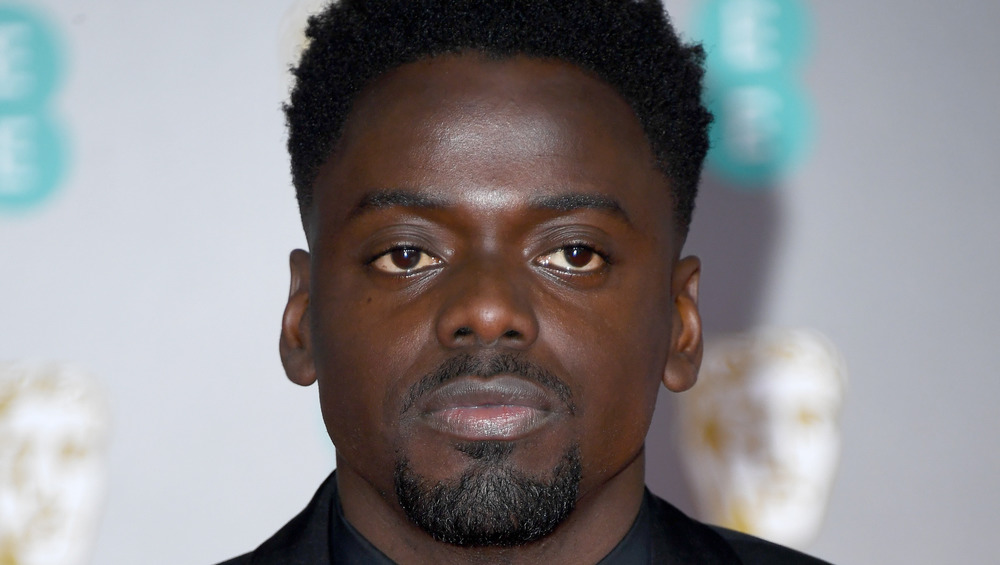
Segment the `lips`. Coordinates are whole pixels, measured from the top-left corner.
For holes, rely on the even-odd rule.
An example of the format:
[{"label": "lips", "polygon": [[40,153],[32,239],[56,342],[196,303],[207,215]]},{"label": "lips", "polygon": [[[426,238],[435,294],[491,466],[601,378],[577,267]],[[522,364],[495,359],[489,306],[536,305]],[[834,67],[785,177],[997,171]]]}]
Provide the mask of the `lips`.
[{"label": "lips", "polygon": [[541,427],[557,413],[558,400],[547,390],[523,378],[507,375],[497,375],[488,378],[476,377],[463,377],[453,380],[424,396],[416,406],[420,419],[436,430],[463,440],[514,440],[528,435]]}]

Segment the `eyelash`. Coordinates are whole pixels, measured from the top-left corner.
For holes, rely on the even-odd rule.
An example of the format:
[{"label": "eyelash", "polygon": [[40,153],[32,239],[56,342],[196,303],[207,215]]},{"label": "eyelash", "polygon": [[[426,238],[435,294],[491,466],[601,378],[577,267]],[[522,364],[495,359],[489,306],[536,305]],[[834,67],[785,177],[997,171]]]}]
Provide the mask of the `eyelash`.
[{"label": "eyelash", "polygon": [[593,252],[602,258],[605,263],[609,265],[613,264],[612,256],[600,246],[588,241],[573,241],[563,244],[549,252],[550,253],[559,250],[578,247],[586,249]]},{"label": "eyelash", "polygon": [[403,243],[403,244],[396,243],[383,248],[379,251],[370,255],[365,262],[366,265],[370,265],[380,258],[395,251],[402,250],[413,250],[426,252],[421,246]]},{"label": "eyelash", "polygon": [[[588,276],[597,274],[605,271],[608,267],[612,265],[613,261],[610,255],[600,247],[589,242],[579,241],[565,243],[540,255],[533,261],[540,266],[558,272],[560,276]],[[575,248],[584,249],[592,253],[601,259],[602,265],[595,269],[589,271],[568,269],[542,263],[539,259],[553,255],[561,251],[566,251]]]},{"label": "eyelash", "polygon": [[[397,243],[385,248],[381,251],[371,256],[365,263],[368,268],[378,270],[375,264],[382,259],[397,251],[414,251],[426,256],[434,261],[436,265],[444,262],[441,258],[418,245],[408,244],[404,243],[400,244]],[[409,276],[418,274],[431,269],[427,266],[407,272],[385,273],[396,276]]]}]

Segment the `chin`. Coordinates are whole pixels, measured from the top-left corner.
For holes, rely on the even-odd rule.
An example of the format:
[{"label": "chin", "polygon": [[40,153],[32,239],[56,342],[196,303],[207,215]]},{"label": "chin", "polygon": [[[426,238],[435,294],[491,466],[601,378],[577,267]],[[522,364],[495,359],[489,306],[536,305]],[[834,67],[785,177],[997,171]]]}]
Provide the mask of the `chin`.
[{"label": "chin", "polygon": [[527,544],[546,536],[565,520],[575,507],[581,474],[580,449],[576,444],[566,447],[557,462],[541,475],[518,465],[515,455],[516,445],[509,442],[480,441],[460,444],[455,449],[467,459],[466,467],[455,476],[442,479],[426,477],[403,455],[396,461],[394,476],[394,486],[400,505],[410,520],[437,540],[454,545],[468,547],[505,547]]}]

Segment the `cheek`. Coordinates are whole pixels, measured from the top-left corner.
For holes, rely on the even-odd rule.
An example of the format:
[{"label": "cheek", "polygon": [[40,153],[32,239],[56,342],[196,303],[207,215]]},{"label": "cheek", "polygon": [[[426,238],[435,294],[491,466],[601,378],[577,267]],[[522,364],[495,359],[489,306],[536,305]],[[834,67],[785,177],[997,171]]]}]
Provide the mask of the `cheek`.
[{"label": "cheek", "polygon": [[582,429],[580,430],[586,465],[592,474],[618,470],[633,459],[642,447],[650,424],[669,350],[672,308],[668,300],[659,299],[652,285],[645,286],[637,283],[630,286],[631,290],[617,289],[588,302],[586,306],[570,308],[562,304],[550,314],[560,319],[555,331],[563,336],[561,361],[567,375],[573,375]]},{"label": "cheek", "polygon": [[371,458],[379,465],[391,465],[401,404],[408,388],[407,378],[418,364],[420,346],[428,329],[425,317],[414,307],[390,308],[384,299],[345,284],[327,284],[329,299],[319,298],[311,304],[320,319],[313,323],[314,354],[324,421],[340,457],[355,461]]}]

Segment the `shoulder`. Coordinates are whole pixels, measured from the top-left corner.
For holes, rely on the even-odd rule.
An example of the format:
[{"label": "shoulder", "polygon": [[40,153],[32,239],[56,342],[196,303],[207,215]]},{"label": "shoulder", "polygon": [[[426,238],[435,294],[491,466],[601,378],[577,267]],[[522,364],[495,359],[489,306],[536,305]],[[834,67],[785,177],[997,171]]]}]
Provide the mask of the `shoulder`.
[{"label": "shoulder", "polygon": [[336,494],[336,486],[335,473],[332,473],[320,487],[306,508],[254,551],[228,560],[217,565],[309,565],[315,563],[329,563],[329,548],[330,514]]},{"label": "shoulder", "polygon": [[729,544],[740,557],[744,565],[829,565],[828,563],[800,552],[756,537],[716,526],[709,526]]},{"label": "shoulder", "polygon": [[241,556],[236,557],[221,563],[216,565],[249,565],[251,562],[251,554],[248,553]]},{"label": "shoulder", "polygon": [[646,498],[654,525],[653,537],[659,539],[661,545],[671,547],[667,554],[679,562],[688,562],[753,565],[829,565],[824,562],[792,549],[745,534],[719,527],[704,524],[689,517],[672,505],[647,491]]}]

